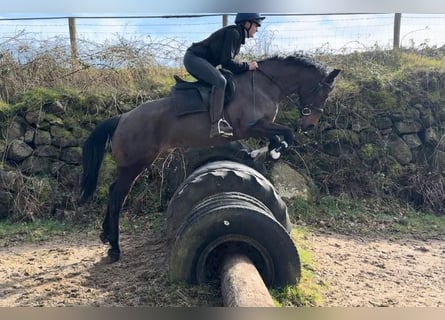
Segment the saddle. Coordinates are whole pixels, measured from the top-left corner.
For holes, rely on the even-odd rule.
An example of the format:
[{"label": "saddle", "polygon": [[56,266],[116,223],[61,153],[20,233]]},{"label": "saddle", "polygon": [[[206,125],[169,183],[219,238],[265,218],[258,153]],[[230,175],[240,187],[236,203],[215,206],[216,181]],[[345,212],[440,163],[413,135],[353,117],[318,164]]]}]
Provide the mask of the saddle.
[{"label": "saddle", "polygon": [[[174,77],[176,84],[172,87],[171,94],[176,115],[181,116],[194,113],[203,112],[208,112],[210,104],[210,99],[212,86],[209,84],[199,80],[197,81],[187,81],[175,74]],[[219,69],[220,71],[227,81],[224,100],[224,106],[226,106],[233,98],[236,88],[233,78],[233,73],[224,69]]]}]

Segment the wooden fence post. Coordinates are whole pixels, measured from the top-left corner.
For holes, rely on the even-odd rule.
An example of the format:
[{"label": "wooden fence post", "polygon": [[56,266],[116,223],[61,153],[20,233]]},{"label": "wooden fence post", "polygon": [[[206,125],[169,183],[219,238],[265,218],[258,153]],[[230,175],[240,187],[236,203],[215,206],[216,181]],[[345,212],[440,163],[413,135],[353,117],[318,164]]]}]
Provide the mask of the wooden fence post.
[{"label": "wooden fence post", "polygon": [[223,27],[227,26],[228,24],[228,15],[226,14],[225,13],[222,17],[222,21]]},{"label": "wooden fence post", "polygon": [[71,47],[71,58],[72,68],[75,69],[77,65],[78,61],[77,39],[76,30],[75,17],[70,17],[68,18],[69,26],[70,41]]},{"label": "wooden fence post", "polygon": [[401,13],[395,13],[394,20],[394,27],[393,46],[393,50],[398,50],[400,47],[400,35],[401,17]]}]

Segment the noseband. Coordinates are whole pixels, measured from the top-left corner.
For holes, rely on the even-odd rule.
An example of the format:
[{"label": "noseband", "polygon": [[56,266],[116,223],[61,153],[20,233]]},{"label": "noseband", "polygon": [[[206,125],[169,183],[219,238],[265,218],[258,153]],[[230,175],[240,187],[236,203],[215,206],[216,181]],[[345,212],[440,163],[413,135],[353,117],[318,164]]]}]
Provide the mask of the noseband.
[{"label": "noseband", "polygon": [[[308,116],[312,114],[312,111],[317,111],[315,112],[323,113],[324,109],[322,108],[314,107],[311,102],[310,104],[305,105],[304,107],[300,109],[300,112],[302,116]],[[318,84],[308,93],[316,93],[323,88],[328,88],[332,91],[332,86],[327,83],[323,81],[322,82],[318,82]],[[282,93],[285,92],[283,88],[281,86],[273,77],[269,75],[261,69],[257,69],[257,71],[259,71],[264,75],[276,86],[277,86]],[[292,99],[289,95],[285,95],[289,102],[291,102],[295,107],[299,107],[296,101]]]}]

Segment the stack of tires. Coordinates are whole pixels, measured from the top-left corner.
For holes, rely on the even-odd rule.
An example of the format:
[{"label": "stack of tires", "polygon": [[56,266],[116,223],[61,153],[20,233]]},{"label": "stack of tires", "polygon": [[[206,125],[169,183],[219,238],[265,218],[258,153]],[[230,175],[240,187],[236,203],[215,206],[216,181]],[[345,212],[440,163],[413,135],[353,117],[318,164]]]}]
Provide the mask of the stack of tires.
[{"label": "stack of tires", "polygon": [[173,243],[170,259],[169,272],[171,280],[192,283],[202,283],[218,278],[223,259],[232,254],[241,254],[246,256],[253,262],[267,287],[276,287],[298,283],[301,271],[299,255],[290,234],[292,226],[288,214],[286,205],[277,193],[273,185],[260,173],[248,165],[230,160],[219,160],[205,163],[193,171],[176,190],[171,199],[167,211],[167,232]]}]

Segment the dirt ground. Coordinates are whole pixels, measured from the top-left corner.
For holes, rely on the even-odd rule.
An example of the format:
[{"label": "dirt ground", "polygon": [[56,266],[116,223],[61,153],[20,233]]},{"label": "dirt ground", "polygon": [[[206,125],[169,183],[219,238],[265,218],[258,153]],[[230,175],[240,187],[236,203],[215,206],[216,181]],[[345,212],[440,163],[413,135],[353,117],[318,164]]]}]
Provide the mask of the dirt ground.
[{"label": "dirt ground", "polygon": [[[108,247],[99,242],[96,234],[86,234],[77,239],[60,239],[37,244],[21,244],[0,248],[0,306],[206,306],[221,306],[221,298],[213,287],[175,287],[167,281],[168,247],[161,234],[140,228],[121,235],[122,257],[120,261],[110,265],[103,258]],[[329,287],[322,306],[395,306],[399,307],[418,306],[445,306],[445,239],[423,240],[408,239],[400,240],[375,239],[318,232],[308,234],[307,238],[315,254],[317,280]]]},{"label": "dirt ground", "polygon": [[364,306],[369,307],[392,306],[397,307],[414,307],[425,306],[434,307],[445,306],[445,237],[441,239],[421,240],[410,239],[396,240],[342,235],[330,233],[309,234],[309,239],[312,243],[318,267],[316,273],[321,281],[325,282],[329,288],[323,303],[326,306],[360,307]]}]

